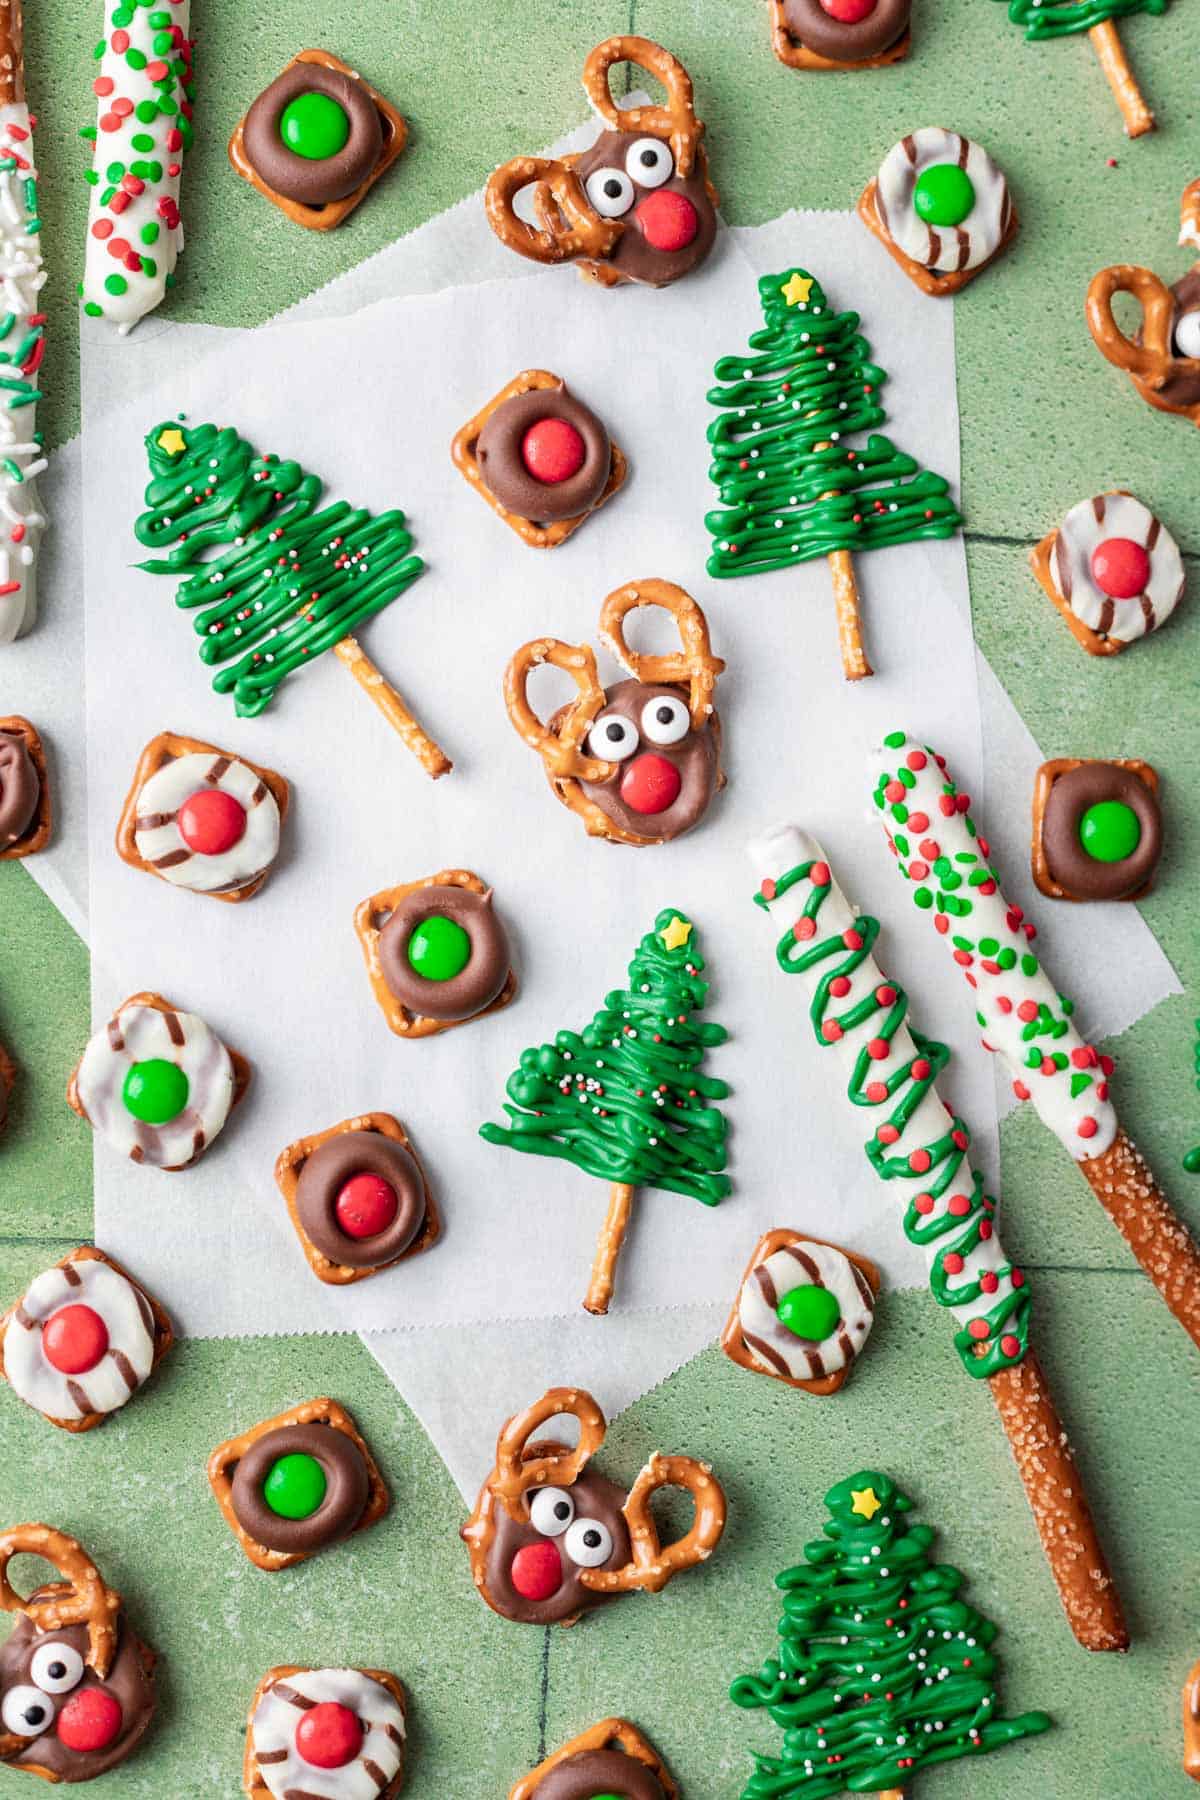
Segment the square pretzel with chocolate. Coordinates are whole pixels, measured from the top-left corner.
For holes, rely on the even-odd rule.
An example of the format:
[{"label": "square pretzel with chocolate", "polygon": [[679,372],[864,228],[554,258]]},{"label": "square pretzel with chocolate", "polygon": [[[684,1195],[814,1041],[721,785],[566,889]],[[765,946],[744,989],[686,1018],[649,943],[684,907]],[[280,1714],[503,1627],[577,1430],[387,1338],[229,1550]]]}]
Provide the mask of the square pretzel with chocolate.
[{"label": "square pretzel with chocolate", "polygon": [[371,1800],[393,1800],[403,1785],[407,1729],[405,1688],[392,1672],[370,1668],[316,1668],[286,1664],[270,1669],[258,1684],[250,1706],[243,1766],[243,1790],[250,1800],[301,1800],[302,1796],[343,1795],[349,1800],[371,1793]]},{"label": "square pretzel with chocolate", "polygon": [[259,1568],[273,1572],[293,1565],[377,1523],[387,1513],[391,1500],[378,1465],[349,1413],[330,1398],[318,1398],[262,1422],[214,1449],[207,1464],[208,1480],[223,1515],[249,1560]]},{"label": "square pretzel with chocolate", "polygon": [[0,718],[0,860],[22,859],[43,849],[49,841],[52,828],[52,802],[45,751],[39,732],[29,720],[19,715]]},{"label": "square pretzel with chocolate", "polygon": [[424,1173],[402,1124],[389,1113],[371,1113],[350,1118],[320,1133],[297,1140],[279,1155],[274,1175],[310,1267],[319,1280],[336,1286],[364,1280],[431,1247],[441,1234],[441,1221]]},{"label": "square pretzel with chocolate", "polygon": [[276,79],[259,95],[232,134],[227,153],[236,172],[295,223],[307,229],[325,231],[342,224],[406,148],[407,121],[387,99],[335,54],[311,48],[297,53]]},{"label": "square pretzel with chocolate", "polygon": [[18,1397],[58,1428],[77,1434],[95,1429],[137,1394],[174,1344],[173,1327],[164,1309],[120,1264],[95,1247],[81,1245],[36,1278],[0,1321],[0,1373]]},{"label": "square pretzel with chocolate", "polygon": [[250,898],[264,885],[278,854],[281,829],[289,808],[290,786],[282,775],[205,742],[164,732],[149,742],[141,754],[117,827],[116,848],[123,862],[176,886],[234,904]]},{"label": "square pretzel with chocolate", "polygon": [[600,419],[568,390],[561,376],[534,368],[519,373],[456,433],[450,450],[456,467],[502,520],[532,547],[553,548],[565,542],[589,517],[625,484],[628,462]]},{"label": "square pretzel with chocolate", "polygon": [[595,1797],[623,1796],[623,1800],[676,1800],[678,1789],[668,1769],[648,1739],[630,1721],[613,1716],[594,1725],[557,1749],[510,1790],[509,1800],[591,1800]]},{"label": "square pretzel with chocolate", "polygon": [[724,1353],[741,1367],[815,1394],[828,1396],[843,1387],[871,1331],[881,1275],[872,1261],[855,1253],[789,1229],[781,1228],[766,1232],[753,1250],[720,1340]]},{"label": "square pretzel with chocolate", "polygon": [[1078,902],[1105,900],[1135,901],[1150,893],[1163,846],[1158,772],[1144,761],[1062,758],[1045,762],[1037,773],[1033,803],[1032,871],[1036,886],[1048,897]]},{"label": "square pretzel with chocolate", "polygon": [[778,59],[790,68],[813,71],[851,71],[883,67],[907,57],[911,46],[911,0],[770,0],[773,51]]},{"label": "square pretzel with chocolate", "polygon": [[518,989],[506,930],[495,911],[492,890],[472,871],[452,868],[411,883],[384,889],[362,902],[356,910],[355,925],[375,998],[391,1030],[402,1037],[421,1038],[445,1031],[509,1005]]}]

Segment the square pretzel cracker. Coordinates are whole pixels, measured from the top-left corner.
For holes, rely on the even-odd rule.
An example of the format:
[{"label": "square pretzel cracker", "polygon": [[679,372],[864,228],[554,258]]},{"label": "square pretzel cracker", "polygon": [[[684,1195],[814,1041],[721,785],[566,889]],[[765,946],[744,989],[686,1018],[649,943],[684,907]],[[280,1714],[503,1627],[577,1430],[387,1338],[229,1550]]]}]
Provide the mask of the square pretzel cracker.
[{"label": "square pretzel cracker", "polygon": [[908,256],[898,245],[880,220],[876,204],[877,178],[872,177],[857,202],[858,216],[915,285],[928,295],[942,297],[955,294],[983,271],[1002,254],[1017,232],[1019,221],[1015,206],[1010,204],[1010,216],[1000,242],[992,254],[973,268],[938,274]]},{"label": "square pretzel cracker", "polygon": [[[315,1672],[311,1665],[281,1665],[268,1670],[259,1683],[250,1702],[243,1765],[243,1788],[248,1800],[272,1800],[271,1792],[261,1779],[258,1763],[253,1747],[253,1719],[268,1690],[277,1682]],[[402,1683],[392,1672],[371,1668],[355,1667],[354,1671],[381,1686],[395,1701],[407,1720],[407,1697]],[[394,1777],[376,1796],[376,1800],[395,1800],[403,1785],[405,1770],[404,1755],[402,1746],[401,1764]]]},{"label": "square pretzel cracker", "polygon": [[13,844],[0,850],[0,860],[22,859],[44,849],[52,832],[53,812],[45,748],[36,727],[22,715],[0,717],[0,733],[23,740],[39,780],[39,794],[35,814],[25,833]]},{"label": "square pretzel cracker", "polygon": [[440,1021],[414,1013],[394,997],[385,981],[378,950],[380,934],[388,919],[404,899],[421,889],[438,886],[458,886],[480,895],[487,894],[488,887],[475,872],[462,869],[447,869],[414,882],[383,889],[360,904],[355,913],[355,928],[363,953],[372,990],[389,1027],[395,1034],[408,1038],[423,1038],[473,1022],[509,1005],[517,992],[516,972],[510,968],[503,988],[492,1002],[468,1019]]},{"label": "square pretzel cracker", "polygon": [[[53,1267],[62,1269],[69,1263],[99,1261],[127,1280],[147,1306],[152,1318],[153,1352],[151,1371],[146,1380],[150,1379],[175,1342],[171,1320],[159,1302],[118,1262],[94,1246],[81,1246],[61,1258]],[[93,1412],[71,1419],[61,1419],[46,1413],[41,1414],[52,1425],[74,1434],[84,1433],[102,1425],[112,1414]],[[5,1336],[22,1302],[23,1296],[0,1317],[0,1378],[7,1378],[4,1362],[4,1344]]]},{"label": "square pretzel cracker", "polygon": [[[375,1112],[349,1118],[319,1133],[295,1141],[280,1154],[275,1165],[275,1179],[287,1205],[291,1222],[314,1274],[326,1284],[343,1285],[363,1280],[429,1249],[441,1235],[441,1218],[431,1193],[425,1171],[401,1122],[388,1113]],[[400,1144],[411,1154],[420,1171],[425,1201],[425,1218],[419,1234],[407,1248],[399,1254],[366,1268],[335,1263],[321,1252],[304,1229],[296,1202],[301,1174],[308,1159],[323,1144],[339,1135],[360,1131],[373,1132]]]},{"label": "square pretzel cracker", "polygon": [[[225,1047],[233,1068],[234,1084],[229,1113],[229,1117],[242,1101],[249,1086],[252,1071],[249,1061],[218,1033],[214,1033]],[[148,1007],[165,1014],[186,1011],[157,993],[145,991],[128,997],[114,1011],[112,1018],[128,1007],[136,1005]],[[69,1077],[66,1095],[68,1104],[77,1115],[91,1125],[91,1121],[79,1097],[77,1079],[82,1056]],[[161,1167],[162,1173],[179,1172],[192,1166],[211,1145],[207,1143],[185,1163]]]},{"label": "square pretzel cracker", "polygon": [[285,74],[297,64],[315,64],[341,73],[361,87],[373,102],[380,117],[383,139],[380,157],[372,172],[347,197],[318,206],[309,206],[281,194],[267,183],[250,162],[244,148],[245,114],[235,128],[228,144],[229,159],[236,172],[291,220],[305,229],[327,231],[340,225],[358,206],[405,149],[408,133],[406,120],[393,105],[355,70],[335,55],[324,50],[306,49],[294,55],[279,74]]},{"label": "square pretzel cracker", "polygon": [[874,1295],[878,1296],[881,1285],[880,1271],[872,1261],[840,1245],[786,1228],[769,1230],[759,1239],[739,1280],[732,1307],[720,1338],[721,1348],[732,1361],[749,1371],[820,1396],[836,1393],[849,1378],[857,1358],[833,1374],[818,1378],[794,1378],[765,1366],[753,1357],[743,1339],[739,1315],[739,1302],[742,1289],[752,1270],[781,1248],[793,1245],[816,1244],[840,1251],[866,1279]]},{"label": "square pretzel cracker", "polygon": [[646,1737],[630,1721],[617,1717],[611,1717],[598,1723],[561,1746],[511,1789],[508,1800],[535,1800],[541,1785],[552,1772],[569,1759],[583,1754],[617,1748],[652,1771],[669,1800],[677,1800],[679,1790],[664,1762]]},{"label": "square pretzel cracker", "polygon": [[592,507],[570,518],[541,524],[508,510],[485,485],[476,455],[476,448],[484,427],[494,412],[510,399],[534,390],[552,390],[565,385],[558,375],[546,370],[530,369],[519,373],[455,434],[451,448],[452,460],[465,478],[499,517],[530,547],[555,548],[562,544],[596,511],[624,485],[629,470],[625,454],[610,434],[611,465],[608,481]]},{"label": "square pretzel cracker", "polygon": [[[163,732],[149,742],[141,753],[119,820],[115,839],[117,851],[122,861],[161,880],[167,878],[138,852],[136,842],[138,803],[142,788],[160,769],[186,755],[198,753],[241,763],[255,774],[271,794],[278,808],[281,827],[286,819],[290,800],[290,787],[286,779],[275,770],[256,764],[247,758],[206,742]],[[265,883],[272,871],[269,866],[252,880],[236,888],[222,891],[183,890],[201,893],[201,897],[232,903],[239,903],[252,897]]]},{"label": "square pretzel cracker", "polygon": [[[1029,562],[1036,579],[1061,615],[1075,639],[1090,655],[1099,656],[1115,655],[1129,647],[1127,642],[1112,636],[1102,636],[1094,631],[1076,615],[1069,602],[1058,591],[1052,575],[1051,560],[1059,532],[1056,526],[1029,552]],[[1115,489],[1106,493],[1128,495],[1129,490]]]},{"label": "square pretzel cracker", "polygon": [[771,0],[770,8],[773,51],[778,60],[790,68],[820,71],[853,71],[887,66],[907,57],[911,47],[911,30],[907,28],[894,44],[873,56],[852,61],[827,58],[798,41],[787,24],[784,0]]},{"label": "square pretzel cracker", "polygon": [[324,1424],[350,1438],[363,1456],[368,1474],[368,1498],[361,1517],[347,1536],[353,1536],[377,1524],[389,1510],[390,1498],[382,1474],[368,1445],[359,1432],[350,1414],[333,1399],[323,1397],[302,1403],[281,1414],[258,1423],[244,1433],[219,1445],[210,1455],[207,1466],[208,1480],[223,1516],[250,1561],[258,1568],[275,1571],[309,1559],[326,1546],[294,1552],[273,1551],[253,1539],[238,1520],[232,1504],[232,1481],[238,1463],[255,1442],[275,1430],[293,1425]]},{"label": "square pretzel cracker", "polygon": [[[1052,877],[1045,853],[1043,838],[1044,815],[1053,787],[1058,779],[1087,764],[1101,761],[1113,767],[1127,770],[1139,779],[1154,797],[1158,797],[1160,785],[1158,772],[1153,766],[1139,759],[1098,758],[1058,758],[1043,763],[1037,773],[1033,798],[1031,862],[1034,882],[1040,892],[1051,898],[1070,901],[1079,898]],[[1121,897],[1118,904],[1141,900],[1153,890],[1154,881],[1152,876],[1134,892]]]}]

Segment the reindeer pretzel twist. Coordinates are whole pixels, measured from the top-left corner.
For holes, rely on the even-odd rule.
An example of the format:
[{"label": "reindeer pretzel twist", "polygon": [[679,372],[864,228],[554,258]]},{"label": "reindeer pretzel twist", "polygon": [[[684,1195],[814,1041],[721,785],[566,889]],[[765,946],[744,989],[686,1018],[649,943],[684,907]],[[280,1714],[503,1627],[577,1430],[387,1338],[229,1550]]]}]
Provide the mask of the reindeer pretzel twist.
[{"label": "reindeer pretzel twist", "polygon": [[[485,209],[492,228],[504,244],[533,260],[552,265],[581,258],[603,259],[611,253],[624,228],[619,220],[604,220],[591,206],[574,168],[574,156],[557,160],[523,156],[501,166],[490,176],[485,191]],[[532,203],[540,229],[517,217],[512,205],[518,193],[533,185]]]},{"label": "reindeer pretzel twist", "polygon": [[[88,1631],[88,1664],[101,1680],[108,1676],[116,1651],[121,1596],[105,1584],[96,1566],[77,1541],[59,1531],[41,1524],[19,1524],[0,1535],[0,1609],[25,1615],[43,1633],[85,1624]],[[28,1600],[16,1592],[7,1577],[11,1559],[20,1554],[36,1555],[53,1564],[65,1579],[40,1590]]]},{"label": "reindeer pretzel twist", "polygon": [[[523,645],[510,660],[504,679],[505,701],[511,720],[526,743],[540,755],[550,778],[603,783],[616,777],[617,764],[582,753],[580,746],[606,702],[606,693],[600,684],[594,653],[588,645],[568,645],[556,639],[544,638]],[[578,691],[575,701],[569,706],[558,730],[553,730],[539,719],[528,701],[528,679],[533,669],[547,663],[571,675]]]},{"label": "reindeer pretzel twist", "polygon": [[[1200,359],[1177,357],[1170,346],[1175,302],[1169,288],[1153,271],[1134,265],[1118,265],[1101,270],[1090,283],[1086,303],[1086,315],[1090,333],[1105,358],[1132,376],[1144,390],[1157,394],[1174,375],[1200,375]],[[1142,312],[1141,343],[1136,342],[1120,330],[1112,311],[1113,296],[1128,292],[1138,303]]]},{"label": "reindeer pretzel twist", "polygon": [[[688,1456],[654,1454],[639,1474],[622,1511],[628,1525],[632,1548],[632,1561],[619,1570],[585,1569],[580,1574],[581,1583],[599,1592],[660,1591],[675,1575],[709,1558],[720,1539],[726,1522],[726,1498],[710,1467]],[[663,1488],[683,1488],[692,1494],[695,1510],[692,1526],[686,1535],[663,1548],[649,1505],[653,1495]]]},{"label": "reindeer pretzel twist", "polygon": [[[716,679],[724,670],[725,662],[712,654],[708,625],[704,613],[691,596],[675,584],[658,578],[628,583],[610,594],[602,606],[598,635],[632,676],[645,683],[688,685],[692,727],[699,730],[712,715]],[[660,656],[635,653],[626,642],[623,625],[629,613],[645,606],[659,606],[670,613],[678,626],[683,652]]]},{"label": "reindeer pretzel twist", "polygon": [[[610,37],[591,51],[584,64],[583,85],[591,106],[611,130],[640,132],[668,140],[679,176],[690,174],[705,128],[695,115],[692,81],[685,68],[663,47],[643,37],[629,35]],[[667,106],[649,105],[626,109],[619,108],[611,92],[610,75],[612,67],[627,62],[653,75],[667,91]]]},{"label": "reindeer pretzel twist", "polygon": [[[514,1522],[523,1522],[529,1514],[525,1496],[529,1490],[549,1485],[567,1487],[573,1484],[604,1441],[607,1426],[602,1411],[592,1397],[581,1389],[555,1388],[505,1423],[498,1440],[495,1467],[487,1485]],[[548,1420],[565,1415],[575,1416],[580,1424],[580,1443],[572,1450],[556,1443],[531,1444],[532,1434]]]}]

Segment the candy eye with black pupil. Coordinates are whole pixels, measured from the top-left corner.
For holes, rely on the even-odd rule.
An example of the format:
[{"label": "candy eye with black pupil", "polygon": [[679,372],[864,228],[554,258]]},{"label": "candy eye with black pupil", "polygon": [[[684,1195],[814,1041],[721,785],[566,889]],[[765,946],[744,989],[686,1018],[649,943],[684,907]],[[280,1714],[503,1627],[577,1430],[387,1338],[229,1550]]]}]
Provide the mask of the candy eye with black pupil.
[{"label": "candy eye with black pupil", "polygon": [[0,1719],[6,1731],[23,1738],[35,1738],[41,1735],[49,1724],[52,1710],[44,1696],[35,1686],[23,1685],[11,1689],[4,1697],[0,1712]]},{"label": "candy eye with black pupil", "polygon": [[607,1527],[599,1520],[592,1518],[581,1518],[576,1520],[567,1532],[564,1541],[564,1547],[567,1555],[575,1565],[587,1568],[599,1567],[609,1559],[613,1548],[612,1536]]},{"label": "candy eye with black pupil", "polygon": [[643,188],[656,188],[668,181],[675,172],[674,160],[668,145],[656,138],[640,138],[631,146],[626,159],[626,171],[633,181]]},{"label": "candy eye with black pupil", "polygon": [[619,218],[629,211],[634,203],[635,195],[633,183],[624,171],[610,166],[596,170],[586,179],[586,197],[596,212],[606,218]]},{"label": "candy eye with black pupil", "polygon": [[638,747],[639,740],[638,731],[632,721],[620,714],[614,713],[601,716],[591,728],[588,737],[588,748],[592,755],[604,760],[619,762],[631,756]]},{"label": "candy eye with black pupil", "polygon": [[530,1521],[541,1536],[548,1537],[559,1536],[569,1528],[575,1517],[574,1501],[566,1491],[558,1488],[548,1487],[537,1491],[530,1503]]},{"label": "candy eye with black pupil", "polygon": [[84,1674],[84,1661],[79,1652],[71,1645],[61,1642],[40,1645],[31,1659],[30,1668],[31,1679],[44,1693],[53,1694],[65,1693],[76,1687]]},{"label": "candy eye with black pupil", "polygon": [[641,729],[646,738],[655,744],[668,745],[680,742],[687,734],[690,728],[690,717],[688,709],[682,700],[668,696],[654,699],[647,703],[641,714]]}]

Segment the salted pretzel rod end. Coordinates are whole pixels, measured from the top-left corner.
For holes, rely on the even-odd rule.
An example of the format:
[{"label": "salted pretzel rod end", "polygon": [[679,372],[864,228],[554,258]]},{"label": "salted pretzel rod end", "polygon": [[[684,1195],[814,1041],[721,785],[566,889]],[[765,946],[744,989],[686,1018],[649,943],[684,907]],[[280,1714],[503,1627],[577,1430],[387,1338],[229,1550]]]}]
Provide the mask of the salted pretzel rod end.
[{"label": "salted pretzel rod end", "polygon": [[1155,130],[1155,119],[1138,86],[1113,19],[1107,19],[1089,29],[1088,35],[1123,118],[1127,135],[1133,139]]}]

